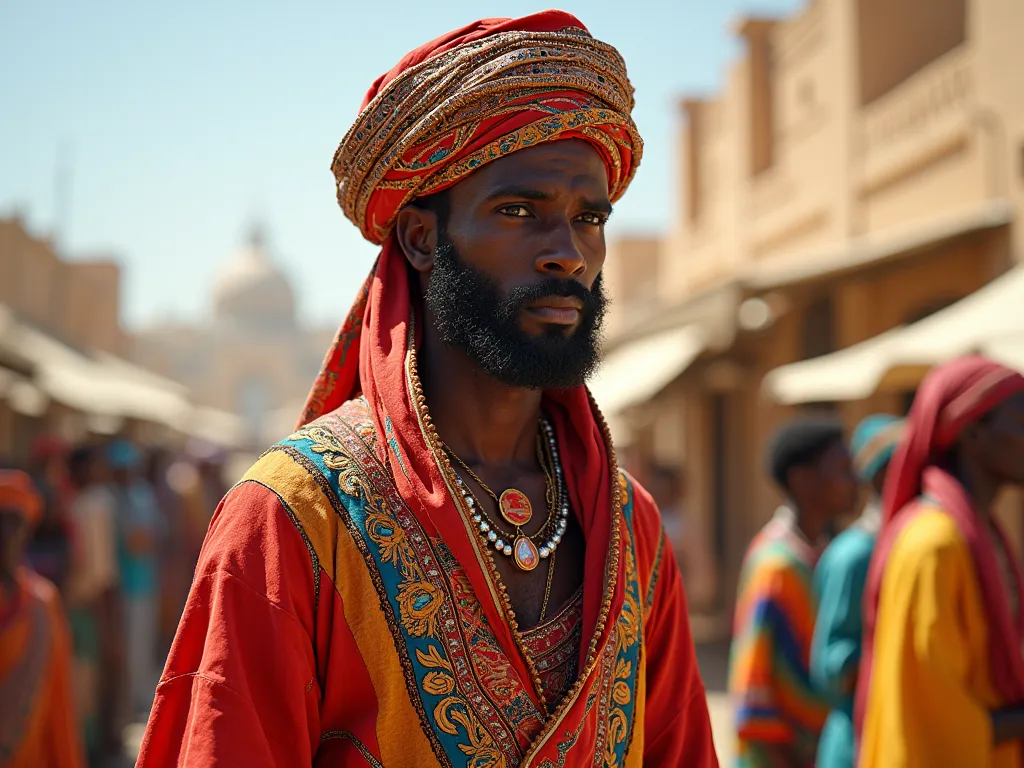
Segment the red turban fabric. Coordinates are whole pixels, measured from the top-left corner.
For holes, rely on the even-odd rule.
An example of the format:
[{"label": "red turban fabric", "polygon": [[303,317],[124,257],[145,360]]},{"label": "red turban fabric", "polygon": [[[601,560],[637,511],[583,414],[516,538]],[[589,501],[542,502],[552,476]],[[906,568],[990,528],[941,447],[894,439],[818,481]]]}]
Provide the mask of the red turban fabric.
[{"label": "red turban fabric", "polygon": [[29,475],[19,470],[0,470],[0,509],[16,511],[21,514],[30,525],[38,521],[42,511],[42,500]]},{"label": "red turban fabric", "polygon": [[[1024,662],[1019,651],[1024,643],[1024,614],[1013,618],[999,571],[995,547],[964,488],[942,465],[943,459],[958,440],[965,427],[1017,393],[1024,391],[1024,375],[979,356],[968,356],[936,368],[923,380],[907,421],[906,432],[889,468],[883,499],[883,524],[871,561],[865,593],[865,633],[855,712],[858,736],[862,725],[871,677],[875,620],[888,557],[900,533],[923,507],[920,498],[927,494],[954,520],[971,551],[991,625],[989,633],[993,684],[1006,703],[1024,704]],[[1014,568],[1018,592],[1024,595],[1024,586],[1014,557],[1008,557]],[[1005,535],[993,519],[1003,547],[1009,552]]]},{"label": "red turban fabric", "polygon": [[[442,455],[416,381],[414,317],[405,258],[392,233],[396,212],[410,200],[442,190],[487,163],[536,144],[563,139],[580,139],[592,144],[606,163],[611,200],[621,197],[635,172],[643,146],[631,117],[633,94],[621,56],[611,47],[592,38],[578,19],[561,11],[548,11],[518,19],[486,19],[443,36],[412,52],[373,85],[358,119],[341,143],[333,162],[341,208],[368,239],[383,246],[374,270],[364,284],[329,353],[299,422],[301,427],[361,394],[366,397],[393,478],[402,496],[427,530],[438,534],[461,563],[475,562],[474,532],[464,524],[441,469]],[[572,504],[588,542],[585,569],[586,583],[603,583],[608,549],[622,534],[611,511],[618,492],[618,474],[606,426],[583,385],[574,389],[545,392],[544,409],[554,427]],[[598,620],[602,612],[600,589],[586,591],[583,622],[595,632],[594,642],[603,641],[615,622]],[[492,601],[483,600],[488,622],[505,647],[515,647],[508,626]],[[469,577],[478,596],[490,593],[483,569],[472,568]],[[624,591],[621,572],[611,610],[620,610]]]}]

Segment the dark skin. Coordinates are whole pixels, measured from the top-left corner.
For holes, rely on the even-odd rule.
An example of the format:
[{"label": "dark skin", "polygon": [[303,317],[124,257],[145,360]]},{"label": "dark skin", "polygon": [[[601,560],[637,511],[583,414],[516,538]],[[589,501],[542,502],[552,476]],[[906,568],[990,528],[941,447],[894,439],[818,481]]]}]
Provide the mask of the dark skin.
[{"label": "dark skin", "polygon": [[[982,418],[966,427],[954,452],[953,472],[971,495],[976,512],[987,521],[991,519],[998,494],[1005,485],[1024,485],[1024,393],[1019,393],[995,408]],[[993,737],[995,744],[1024,739],[1024,707],[1017,706],[992,711]]]},{"label": "dark skin", "polygon": [[837,441],[822,453],[817,460],[808,464],[791,468],[787,480],[788,491],[796,511],[798,524],[809,542],[817,542],[826,534],[834,521],[852,510],[857,500],[857,482],[848,450],[842,442]]},{"label": "dark skin", "polygon": [[[550,277],[572,278],[591,290],[606,258],[604,223],[611,210],[605,166],[597,152],[585,141],[567,140],[536,146],[489,163],[450,189],[450,215],[446,225],[448,236],[466,262],[494,279],[503,290],[536,284]],[[419,352],[419,373],[431,414],[441,439],[498,495],[506,488],[517,488],[528,495],[535,514],[523,531],[532,536],[546,520],[546,480],[535,454],[542,393],[535,389],[511,387],[489,377],[461,350],[442,343],[429,311],[424,308],[423,340]],[[400,212],[396,224],[396,237],[410,265],[421,277],[421,292],[426,289],[438,240],[439,223],[435,212],[409,205]],[[533,572],[521,572],[510,559],[495,553],[494,560],[521,628],[533,627],[539,619],[549,564],[543,561]],[[568,529],[558,549],[547,615],[552,616],[582,585],[585,541],[575,517],[571,515]],[[553,332],[571,334],[580,324],[579,304],[574,298],[550,297],[522,310],[519,327],[531,337]],[[507,534],[513,530],[498,514],[495,503],[475,482],[470,486],[490,517]]]},{"label": "dark skin", "polygon": [[17,511],[5,509],[0,509],[0,603],[4,603],[14,592],[16,585],[16,574],[27,544],[29,533],[29,528],[23,515]]}]

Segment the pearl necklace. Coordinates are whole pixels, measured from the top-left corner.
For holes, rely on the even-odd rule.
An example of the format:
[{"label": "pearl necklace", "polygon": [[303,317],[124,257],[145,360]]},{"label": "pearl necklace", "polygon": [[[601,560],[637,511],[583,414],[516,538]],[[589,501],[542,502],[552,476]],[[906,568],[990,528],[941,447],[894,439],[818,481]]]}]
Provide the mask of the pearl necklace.
[{"label": "pearl necklace", "polygon": [[503,533],[495,528],[460,475],[455,472],[455,481],[472,515],[472,520],[477,525],[480,536],[498,552],[512,559],[521,570],[533,570],[541,559],[546,559],[554,554],[567,529],[569,510],[568,494],[566,489],[553,430],[548,422],[542,418],[541,423],[553,467],[556,490],[555,499],[545,525],[536,536],[543,533],[553,526],[553,530],[539,548],[530,537],[518,530],[514,541],[507,542]]}]

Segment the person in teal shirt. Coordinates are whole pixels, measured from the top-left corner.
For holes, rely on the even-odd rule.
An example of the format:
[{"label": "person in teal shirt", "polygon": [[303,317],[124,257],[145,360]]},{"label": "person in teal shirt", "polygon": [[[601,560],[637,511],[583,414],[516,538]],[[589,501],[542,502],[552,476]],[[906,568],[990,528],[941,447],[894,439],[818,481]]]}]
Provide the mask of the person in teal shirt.
[{"label": "person in teal shirt", "polygon": [[868,417],[858,425],[850,442],[857,476],[870,489],[871,497],[859,519],[833,540],[817,563],[813,578],[818,610],[811,650],[810,673],[812,684],[827,697],[832,708],[819,741],[816,765],[820,768],[853,768],[855,761],[853,711],[857,674],[861,653],[863,624],[862,601],[871,556],[881,521],[881,497],[889,462],[903,434],[904,422],[898,417],[880,414]]},{"label": "person in teal shirt", "polygon": [[156,656],[160,583],[159,560],[165,525],[153,490],[140,474],[143,457],[141,451],[129,441],[118,438],[107,447],[107,460],[113,482],[110,488],[116,506],[118,559],[123,597],[127,685],[132,717],[147,716],[160,671]]}]

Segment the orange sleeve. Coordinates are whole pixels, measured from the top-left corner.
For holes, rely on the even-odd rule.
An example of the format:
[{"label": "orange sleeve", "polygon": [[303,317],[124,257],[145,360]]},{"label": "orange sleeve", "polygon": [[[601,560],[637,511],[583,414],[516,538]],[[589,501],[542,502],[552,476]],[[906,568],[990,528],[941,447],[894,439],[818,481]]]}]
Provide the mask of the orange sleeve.
[{"label": "orange sleeve", "polygon": [[718,762],[713,740],[705,690],[699,671],[689,622],[687,602],[680,572],[671,547],[662,530],[659,512],[650,496],[640,486],[635,485],[635,526],[638,556],[649,577],[643,582],[646,590],[644,631],[646,666],[645,732],[643,761],[645,765],[717,768]]},{"label": "orange sleeve", "polygon": [[139,768],[182,766],[308,767],[319,742],[319,688],[314,649],[315,591],[311,560],[302,537],[277,496],[262,485],[250,481],[235,488],[221,504],[211,524],[184,613],[156,697],[138,763]]}]

